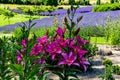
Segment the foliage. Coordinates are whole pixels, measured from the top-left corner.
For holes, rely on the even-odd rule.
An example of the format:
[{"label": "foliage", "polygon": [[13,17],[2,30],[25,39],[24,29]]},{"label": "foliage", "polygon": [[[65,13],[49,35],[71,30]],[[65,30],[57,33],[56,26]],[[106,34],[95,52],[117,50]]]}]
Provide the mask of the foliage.
[{"label": "foliage", "polygon": [[18,10],[20,10],[25,13],[28,13],[29,11],[30,10],[32,14],[37,14],[37,15],[41,12],[51,12],[57,9],[56,7],[52,6],[44,6],[36,7],[38,6],[34,7],[30,7],[32,8],[26,7],[17,7]]},{"label": "foliage", "polygon": [[80,5],[91,5],[90,2],[90,0],[77,0],[75,3],[75,4]]},{"label": "foliage", "polygon": [[104,4],[97,6],[93,8],[93,12],[99,12],[110,11],[119,10],[120,8],[120,4],[119,3],[115,3],[113,4]]},{"label": "foliage", "polygon": [[3,19],[8,19],[8,23],[10,24],[10,18],[14,17],[15,14],[12,12],[8,10],[5,10],[1,9],[0,12],[0,14],[2,14],[6,17]]},{"label": "foliage", "polygon": [[[32,48],[36,42],[36,38],[34,35],[31,40],[30,38],[29,40],[29,36],[31,28],[35,25],[35,23],[31,24],[31,19],[29,20],[29,24],[28,26],[24,23],[23,23],[24,25],[20,27],[22,28],[18,28],[18,32],[19,31],[17,35],[16,33],[15,37],[16,41],[19,46],[19,48],[17,48],[16,56],[17,62],[17,64],[10,64],[10,69],[12,69],[15,73],[15,75],[19,75],[19,79],[22,80],[36,79],[36,78],[40,80],[44,80],[49,73],[48,72],[44,72],[44,65],[45,65],[43,61],[42,60],[43,55],[42,54],[37,56],[30,55],[29,53],[30,53]],[[21,34],[20,36],[18,35],[20,32]]]},{"label": "foliage", "polygon": [[46,0],[44,1],[45,5],[56,6],[58,5],[58,0]]},{"label": "foliage", "polygon": [[16,59],[14,58],[15,56],[14,52],[16,51],[16,48],[13,38],[9,39],[11,38],[2,37],[4,38],[0,38],[0,79],[3,80],[10,80],[14,77],[14,73],[10,70],[9,64],[16,63]]},{"label": "foliage", "polygon": [[106,66],[108,65],[112,66],[112,64],[113,64],[111,60],[107,59],[106,59],[102,61],[102,64]]},{"label": "foliage", "polygon": [[111,65],[107,65],[105,71],[105,73],[104,74],[99,76],[99,78],[102,78],[102,80],[115,80],[115,79],[112,74],[113,73],[112,68],[112,66]]},{"label": "foliage", "polygon": [[110,0],[110,3],[119,3],[119,0]]},{"label": "foliage", "polygon": [[107,59],[106,59],[102,61],[102,64],[105,65],[105,70],[104,74],[103,74],[98,77],[103,79],[101,80],[115,80],[115,79],[112,74],[113,74],[113,69],[112,64],[113,64],[111,60]]},{"label": "foliage", "polygon": [[96,4],[99,5],[101,4],[101,0],[97,0]]},{"label": "foliage", "polygon": [[74,5],[75,4],[75,0],[68,0],[68,2],[70,5]]},{"label": "foliage", "polygon": [[114,65],[113,68],[113,73],[119,75],[120,75],[120,66],[118,65]]},{"label": "foliage", "polygon": [[106,38],[106,42],[111,41],[109,42],[113,45],[120,45],[119,42],[120,44],[120,37],[119,39],[120,34],[119,33],[120,29],[119,24],[120,24],[119,19],[117,20],[112,21],[110,18],[107,24],[104,28],[104,33]]}]

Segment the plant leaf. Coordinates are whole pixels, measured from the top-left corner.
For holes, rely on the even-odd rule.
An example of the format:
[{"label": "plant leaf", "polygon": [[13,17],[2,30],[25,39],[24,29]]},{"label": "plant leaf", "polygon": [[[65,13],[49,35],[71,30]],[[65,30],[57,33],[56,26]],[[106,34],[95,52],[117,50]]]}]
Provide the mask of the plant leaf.
[{"label": "plant leaf", "polygon": [[22,65],[16,64],[10,64],[10,66],[9,64],[10,68],[18,74],[21,74],[19,75],[23,74],[24,68]]}]

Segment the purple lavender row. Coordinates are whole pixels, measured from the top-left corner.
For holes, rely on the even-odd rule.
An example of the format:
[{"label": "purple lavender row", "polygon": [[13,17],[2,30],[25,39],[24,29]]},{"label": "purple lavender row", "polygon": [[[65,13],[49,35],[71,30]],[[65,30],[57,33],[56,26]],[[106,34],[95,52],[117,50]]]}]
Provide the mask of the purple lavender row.
[{"label": "purple lavender row", "polygon": [[[120,10],[116,11],[112,11],[104,12],[96,12],[92,13],[94,12],[84,13],[76,13],[74,19],[75,22],[77,22],[77,18],[81,16],[83,16],[83,20],[82,18],[81,22],[78,23],[77,27],[81,27],[81,26],[85,27],[94,26],[105,26],[107,22],[109,16],[113,21],[114,21],[118,19],[119,19],[120,15]],[[54,23],[55,20],[59,20],[57,22],[59,23],[57,23],[59,27],[64,26],[63,22],[64,18],[66,15],[60,15],[56,17],[53,16],[49,18],[45,18],[40,20],[41,19],[32,20],[34,21],[32,22],[37,24],[33,27],[35,28],[44,27],[52,27]],[[17,24],[8,25],[0,27],[0,31],[5,30],[11,30],[12,28],[12,30],[16,28],[18,25],[19,24],[23,25],[21,24],[23,23],[15,23]],[[27,24],[28,26],[28,22],[24,22]]]},{"label": "purple lavender row", "polygon": [[[49,16],[60,15],[68,13],[67,12],[67,10],[63,9],[59,9],[53,12],[40,12],[39,14],[43,16]],[[77,8],[76,13],[82,13],[91,12],[93,8],[92,6],[88,7]]]}]

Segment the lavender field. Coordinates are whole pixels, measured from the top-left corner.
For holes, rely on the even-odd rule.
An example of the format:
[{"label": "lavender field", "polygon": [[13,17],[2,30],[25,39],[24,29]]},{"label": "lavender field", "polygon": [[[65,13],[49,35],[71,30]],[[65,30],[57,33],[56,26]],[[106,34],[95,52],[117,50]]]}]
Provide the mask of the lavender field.
[{"label": "lavender field", "polygon": [[[99,12],[92,12],[92,8],[94,7],[82,7],[84,8],[79,8],[77,9],[75,15],[74,20],[76,23],[77,18],[81,16],[83,16],[83,20],[82,18],[81,22],[78,23],[77,27],[83,26],[81,27],[86,27],[91,26],[89,27],[94,26],[105,26],[109,17],[110,18],[113,20],[117,20],[118,19],[120,14],[120,10],[115,11]],[[53,21],[57,20],[57,21],[56,25],[57,23],[59,27],[63,26],[63,20],[67,15],[66,16],[67,10],[65,10],[59,9],[61,10],[56,10],[56,11],[49,13],[51,12],[41,12],[40,15],[45,16],[51,16],[50,18],[38,19],[33,20],[33,21],[31,22],[36,23],[35,28],[44,27],[52,27],[55,22]],[[22,23],[16,23],[14,24],[3,26],[0,27],[0,31],[5,30],[12,30],[16,28],[17,27],[19,26],[17,25],[22,25]],[[28,22],[24,22],[27,24],[28,26]],[[20,12],[19,10],[18,12]]]}]

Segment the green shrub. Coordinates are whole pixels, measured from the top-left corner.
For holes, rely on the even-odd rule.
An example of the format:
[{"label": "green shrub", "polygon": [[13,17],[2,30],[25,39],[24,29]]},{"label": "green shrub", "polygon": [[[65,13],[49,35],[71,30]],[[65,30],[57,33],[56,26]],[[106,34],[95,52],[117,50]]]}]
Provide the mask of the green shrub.
[{"label": "green shrub", "polygon": [[58,5],[58,0],[46,0],[44,1],[45,5],[56,6]]},{"label": "green shrub", "polygon": [[97,5],[100,5],[101,4],[101,0],[97,0]]},{"label": "green shrub", "polygon": [[41,12],[49,12],[47,11],[51,12],[56,10],[57,8],[58,7],[50,6],[46,6],[34,7],[34,6],[30,8],[28,7],[18,7],[16,8],[24,12],[25,13],[29,13],[29,9],[31,12],[31,14],[37,14]]},{"label": "green shrub", "polygon": [[80,1],[76,1],[75,4],[82,5],[90,5],[90,1],[88,0],[78,0]]},{"label": "green shrub", "polygon": [[75,0],[69,0],[69,4],[72,5],[70,4],[75,4]]},{"label": "green shrub", "polygon": [[109,65],[111,66],[113,64],[111,60],[110,59],[106,59],[102,61],[102,64],[106,66]]},{"label": "green shrub", "polygon": [[97,6],[93,8],[93,12],[101,12],[108,11],[119,10],[120,8],[120,3],[116,3],[112,4],[105,4]]},{"label": "green shrub", "polygon": [[113,65],[113,73],[119,75],[120,75],[120,66],[119,65],[115,65],[114,67]]},{"label": "green shrub", "polygon": [[119,22],[120,19],[116,20],[113,21],[111,19],[104,28],[105,30],[105,35],[107,43],[109,40],[111,44],[114,45],[120,45],[120,36],[119,38],[120,34],[120,25],[119,27],[120,23],[120,20]]},{"label": "green shrub", "polygon": [[106,65],[105,73],[99,76],[99,78],[102,78],[102,80],[115,80],[115,79],[112,74],[113,73],[112,68],[112,66],[108,65],[107,67]]},{"label": "green shrub", "polygon": [[35,28],[31,30],[31,33],[33,33],[37,36],[35,37],[42,37],[46,34],[46,30],[48,30],[49,34],[49,37],[52,37],[53,33],[54,34],[56,27],[51,27],[45,28],[47,27],[41,27],[43,28],[35,29]]}]

